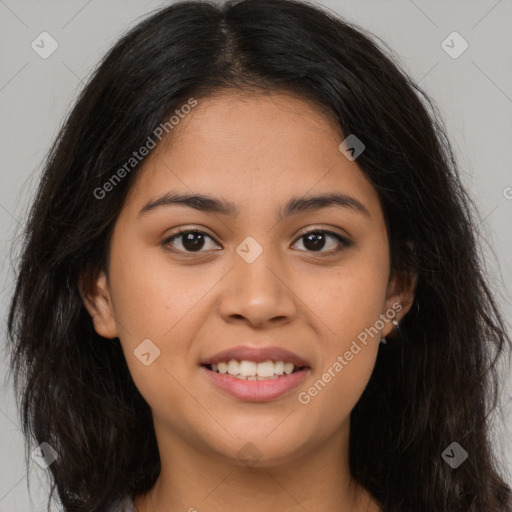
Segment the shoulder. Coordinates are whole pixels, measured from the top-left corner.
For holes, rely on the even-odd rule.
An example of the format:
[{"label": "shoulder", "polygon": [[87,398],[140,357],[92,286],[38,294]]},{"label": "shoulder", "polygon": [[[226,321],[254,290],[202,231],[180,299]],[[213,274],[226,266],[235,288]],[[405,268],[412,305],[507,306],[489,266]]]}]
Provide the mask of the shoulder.
[{"label": "shoulder", "polygon": [[114,502],[107,512],[137,512],[137,511],[131,498],[129,497],[125,497]]}]

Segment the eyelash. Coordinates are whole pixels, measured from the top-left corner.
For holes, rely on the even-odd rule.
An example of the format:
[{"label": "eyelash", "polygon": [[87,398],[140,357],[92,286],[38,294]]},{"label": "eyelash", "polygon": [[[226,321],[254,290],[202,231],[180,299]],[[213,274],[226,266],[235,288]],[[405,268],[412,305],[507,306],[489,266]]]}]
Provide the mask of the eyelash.
[{"label": "eyelash", "polygon": [[[324,234],[336,238],[343,247],[330,251],[306,251],[306,252],[322,254],[328,256],[342,251],[352,245],[350,241],[338,234],[331,231],[325,230],[314,229],[303,233],[298,236],[297,241],[312,233],[319,234]],[[188,228],[182,228],[162,242],[162,246],[165,247],[169,246],[174,240],[187,233],[195,233],[205,235],[213,240],[213,238],[205,232],[200,230]],[[188,254],[199,254],[206,251],[187,251],[177,250],[173,248],[171,251]]]}]

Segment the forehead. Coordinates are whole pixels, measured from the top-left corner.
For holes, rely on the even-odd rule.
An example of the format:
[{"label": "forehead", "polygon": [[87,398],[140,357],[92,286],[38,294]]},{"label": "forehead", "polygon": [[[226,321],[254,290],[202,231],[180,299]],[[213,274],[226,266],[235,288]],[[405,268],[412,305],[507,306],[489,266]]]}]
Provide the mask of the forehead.
[{"label": "forehead", "polygon": [[[283,93],[257,93],[253,94],[238,92],[230,93],[226,91],[210,97],[199,99],[196,107],[181,119],[179,123],[165,139],[158,149],[165,150],[179,141],[198,147],[206,143],[210,151],[217,147],[224,157],[233,156],[235,151],[253,152],[263,159],[264,149],[287,150],[290,143],[295,143],[301,140],[309,145],[315,145],[319,142],[337,145],[336,141],[342,137],[341,131],[332,114],[328,113],[326,109],[296,96]],[[226,156],[225,149],[231,149]]]},{"label": "forehead", "polygon": [[208,193],[220,197],[231,197],[240,204],[282,201],[283,197],[306,195],[333,190],[357,195],[371,210],[371,203],[378,200],[376,190],[366,179],[355,161],[350,161],[337,149],[344,137],[334,118],[314,104],[287,94],[237,94],[220,94],[197,101],[197,105],[187,114],[182,116],[176,126],[147,157],[130,192],[130,199],[138,205],[144,200],[169,191]]}]

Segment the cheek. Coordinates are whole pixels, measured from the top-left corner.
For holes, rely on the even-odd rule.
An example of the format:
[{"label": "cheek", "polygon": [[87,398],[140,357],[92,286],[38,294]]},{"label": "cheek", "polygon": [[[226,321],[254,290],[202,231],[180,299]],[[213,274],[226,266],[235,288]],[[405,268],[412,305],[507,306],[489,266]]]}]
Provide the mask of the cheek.
[{"label": "cheek", "polygon": [[129,252],[113,251],[111,259],[112,291],[116,318],[127,337],[139,339],[150,338],[167,340],[172,332],[180,328],[181,320],[194,313],[194,309],[202,299],[215,285],[218,278],[214,273],[198,272],[194,265],[179,265],[172,263],[162,249],[136,248],[138,244],[132,244],[133,250]]},{"label": "cheek", "polygon": [[372,374],[378,351],[382,326],[381,316],[385,302],[388,278],[386,258],[376,250],[367,256],[360,254],[356,257],[349,259],[327,278],[322,280],[323,285],[315,287],[308,303],[324,324],[322,347],[314,374],[298,396],[298,402],[311,412],[311,417],[322,417],[326,419],[322,428],[333,428],[349,417],[350,412],[360,398]]},{"label": "cheek", "polygon": [[302,282],[305,286],[303,291],[304,297],[308,297],[307,303],[311,310],[324,322],[328,339],[332,341],[333,347],[329,352],[342,350],[345,343],[353,339],[366,328],[375,324],[384,308],[387,294],[388,275],[387,258],[378,255],[377,251],[369,256],[360,252],[348,258],[331,272],[327,273],[323,270],[317,270],[316,273],[309,271],[310,276]]},{"label": "cheek", "polygon": [[[310,429],[318,435],[323,437],[337,429],[348,421],[352,410],[360,398],[369,380],[374,367],[377,354],[377,346],[373,345],[364,346],[360,344],[360,348],[358,353],[353,354],[351,360],[347,360],[343,351],[339,351],[339,355],[343,360],[338,360],[337,356],[329,359],[327,364],[317,372],[314,378],[308,383],[308,387],[300,391],[298,397],[299,407],[303,407],[303,414],[305,430],[309,430],[305,425],[311,422]],[[317,422],[316,418],[322,418],[321,424]]]},{"label": "cheek", "polygon": [[214,288],[223,272],[198,272],[196,265],[173,265],[162,250],[136,249],[137,244],[132,244],[133,251],[113,250],[111,256],[111,282],[116,321],[119,327],[121,344],[131,374],[137,388],[154,411],[161,413],[169,410],[169,404],[193,415],[197,406],[184,389],[182,384],[190,380],[189,370],[197,364],[193,347],[193,340],[204,321],[210,298],[208,294]]}]

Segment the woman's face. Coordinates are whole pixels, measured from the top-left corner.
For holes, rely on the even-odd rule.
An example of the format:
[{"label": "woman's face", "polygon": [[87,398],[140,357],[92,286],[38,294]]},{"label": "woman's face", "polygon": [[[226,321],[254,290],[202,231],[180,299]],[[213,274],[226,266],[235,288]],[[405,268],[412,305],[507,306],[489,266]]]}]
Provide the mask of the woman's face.
[{"label": "woman's face", "polygon": [[[392,331],[391,318],[403,306],[397,317],[401,320],[411,299],[391,278],[387,231],[377,193],[359,169],[338,147],[343,139],[334,122],[310,104],[283,94],[245,96],[233,93],[200,100],[147,158],[128,195],[112,234],[108,281],[102,273],[87,304],[98,333],[109,338],[119,337],[133,380],[152,410],[160,448],[195,450],[241,464],[277,465],[326,446],[347,446],[350,412],[363,392],[374,367],[380,339]],[[159,199],[175,195],[200,195],[211,199],[183,204]],[[248,380],[221,373],[230,360],[246,362],[228,365],[230,372],[263,374]],[[317,196],[338,194],[338,202],[310,200]],[[174,237],[178,230],[184,228],[202,232]],[[291,362],[298,371],[287,376]]]}]

